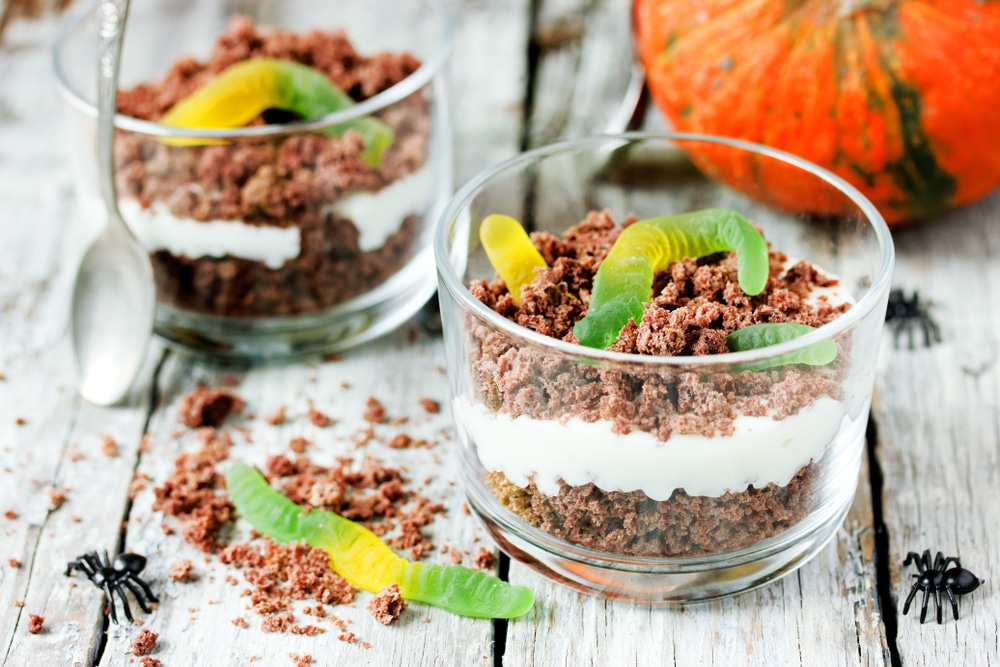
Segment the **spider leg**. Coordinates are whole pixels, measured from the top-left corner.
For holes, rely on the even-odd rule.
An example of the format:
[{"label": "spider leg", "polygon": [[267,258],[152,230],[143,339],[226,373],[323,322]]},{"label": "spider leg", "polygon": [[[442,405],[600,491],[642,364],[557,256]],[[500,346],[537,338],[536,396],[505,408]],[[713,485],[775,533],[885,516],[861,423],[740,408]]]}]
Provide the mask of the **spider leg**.
[{"label": "spider leg", "polygon": [[907,327],[906,325],[908,340],[908,349],[911,351],[915,350],[915,335],[914,326],[912,322],[907,319]]},{"label": "spider leg", "polygon": [[108,554],[107,550],[103,550],[103,557],[102,566],[106,568],[110,568],[111,566],[108,556]]},{"label": "spider leg", "polygon": [[952,607],[955,621],[959,619],[959,611],[957,601],[955,596],[950,586],[945,586],[945,590],[950,601]]},{"label": "spider leg", "polygon": [[130,606],[125,593],[120,583],[116,583],[113,587],[113,590],[118,593],[119,596],[122,601],[124,614],[130,623],[134,623],[134,619],[131,612]]},{"label": "spider leg", "polygon": [[942,552],[938,551],[936,555],[933,562],[933,570],[943,572],[943,570],[941,567],[944,557]]},{"label": "spider leg", "polygon": [[96,572],[101,569],[101,566],[99,558],[95,552],[91,552],[82,557],[91,568],[92,572]]},{"label": "spider leg", "polygon": [[941,333],[939,328],[937,324],[930,316],[925,316],[925,322],[932,334],[933,341],[940,343],[942,339]]},{"label": "spider leg", "polygon": [[958,567],[962,567],[958,557],[946,557],[943,563],[942,572],[947,570],[949,563],[954,563]]},{"label": "spider leg", "polygon": [[93,570],[90,568],[88,563],[80,557],[70,562],[66,565],[65,575],[70,576],[72,569],[77,569],[84,573],[88,578],[93,574]]},{"label": "spider leg", "polygon": [[943,612],[941,596],[941,592],[940,588],[935,588],[935,597],[937,616],[937,620],[938,624],[943,624],[943,617],[942,619]]},{"label": "spider leg", "polygon": [[115,602],[112,589],[109,583],[105,582],[103,587],[105,591],[111,620],[116,625],[118,625],[118,620],[115,606]]},{"label": "spider leg", "polygon": [[906,599],[904,604],[902,614],[906,615],[912,600],[919,589],[918,583],[914,583],[911,589],[909,594]]},{"label": "spider leg", "polygon": [[922,600],[920,620],[921,624],[925,623],[926,614],[927,610],[928,602],[930,598],[930,587],[924,589],[924,594]]},{"label": "spider leg", "polygon": [[903,328],[901,324],[897,321],[892,327],[893,335],[893,345],[894,349],[900,349],[900,341]]},{"label": "spider leg", "polygon": [[908,552],[907,556],[903,563],[904,567],[909,565],[911,562],[916,564],[918,568],[918,571],[922,573],[924,570],[923,564],[919,556],[916,552]]},{"label": "spider leg", "polygon": [[155,596],[147,583],[141,578],[130,573],[126,580],[134,582],[139,585],[145,594],[147,600],[151,602],[158,603],[159,599]]},{"label": "spider leg", "polygon": [[925,571],[932,569],[932,562],[930,552],[930,550],[925,550],[922,555],[923,562]]},{"label": "spider leg", "polygon": [[132,592],[141,609],[146,613],[150,613],[151,610],[144,601],[142,593],[129,579],[125,579],[122,583]]}]

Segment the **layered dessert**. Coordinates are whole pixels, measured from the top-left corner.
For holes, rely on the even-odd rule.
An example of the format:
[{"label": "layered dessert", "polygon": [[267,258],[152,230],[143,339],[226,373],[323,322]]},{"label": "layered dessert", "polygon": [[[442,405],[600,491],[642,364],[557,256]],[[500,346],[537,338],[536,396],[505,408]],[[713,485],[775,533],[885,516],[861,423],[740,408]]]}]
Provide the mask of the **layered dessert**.
[{"label": "layered dessert", "polygon": [[[842,385],[849,361],[847,351],[826,340],[828,354],[804,354],[741,365],[713,364],[713,355],[732,352],[740,331],[806,331],[829,323],[850,308],[851,299],[835,277],[764,244],[760,238],[760,291],[747,294],[737,251],[725,251],[678,259],[653,272],[637,317],[628,317],[603,348],[635,356],[636,361],[601,362],[574,356],[566,344],[559,350],[508,335],[474,315],[465,319],[472,380],[469,389],[453,398],[455,420],[479,463],[495,501],[531,525],[559,539],[599,551],[631,556],[682,557],[737,550],[778,534],[800,522],[817,505],[827,454],[846,420]],[[582,320],[597,317],[595,278],[631,219],[618,224],[605,212],[593,212],[558,238],[546,233],[533,233],[531,242],[540,257],[521,286],[499,277],[471,282],[470,291],[482,304],[520,327],[570,345],[581,345]],[[649,357],[686,357],[684,364],[661,363]],[[510,267],[512,249],[493,263]],[[628,287],[610,295],[613,303]]]},{"label": "layered dessert", "polygon": [[[179,142],[122,132],[115,141],[116,175],[122,216],[152,256],[159,301],[186,310],[222,316],[255,318],[309,313],[333,306],[370,291],[401,269],[415,253],[435,188],[431,163],[430,101],[418,91],[370,115],[388,137],[374,154],[371,137],[354,129],[302,131],[258,139],[232,142]],[[255,26],[248,18],[238,17],[218,39],[208,61],[178,60],[162,79],[119,92],[118,112],[144,120],[191,127],[163,120],[180,105],[242,64],[286,62],[323,77],[353,105],[394,87],[418,69],[421,63],[409,53],[361,54],[343,32],[292,32]],[[298,109],[266,108],[240,127],[308,120],[303,110],[323,109],[308,99],[309,88],[296,79]]]}]

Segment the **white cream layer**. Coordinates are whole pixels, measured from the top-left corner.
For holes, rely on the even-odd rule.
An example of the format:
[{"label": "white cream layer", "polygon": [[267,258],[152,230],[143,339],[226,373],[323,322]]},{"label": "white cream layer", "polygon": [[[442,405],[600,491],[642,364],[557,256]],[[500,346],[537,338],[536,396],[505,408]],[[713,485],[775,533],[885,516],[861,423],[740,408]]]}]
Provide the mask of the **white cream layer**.
[{"label": "white cream layer", "polygon": [[778,421],[768,417],[738,416],[734,421],[735,432],[730,436],[673,435],[664,443],[651,434],[637,430],[625,435],[614,434],[609,421],[588,423],[574,417],[564,422],[490,413],[482,404],[474,405],[462,397],[452,402],[456,424],[464,431],[486,470],[500,472],[521,488],[528,485],[530,476],[542,493],[554,496],[559,492],[559,478],[573,486],[591,483],[606,491],[641,491],[654,500],[668,500],[675,489],[684,489],[689,495],[719,497],[728,491],[743,492],[750,484],[759,489],[771,482],[784,487],[801,468],[813,461],[818,461],[842,425],[846,411],[841,403],[823,396],[797,414]]},{"label": "white cream layer", "polygon": [[360,233],[359,246],[362,251],[369,251],[382,247],[388,237],[400,228],[404,219],[414,213],[425,213],[432,196],[434,187],[433,173],[428,164],[423,168],[398,180],[376,192],[358,192],[323,208],[324,214],[331,211],[353,221]]},{"label": "white cream layer", "polygon": [[153,202],[149,208],[143,208],[135,199],[124,199],[119,202],[119,209],[123,218],[143,246],[150,252],[165,250],[175,255],[194,259],[207,256],[219,258],[227,255],[244,259],[263,262],[268,268],[277,269],[290,259],[297,257],[300,251],[300,235],[298,227],[254,226],[241,221],[221,220],[201,221],[179,218],[172,214],[167,205],[161,202]]},{"label": "white cream layer", "polygon": [[[145,210],[134,198],[119,201],[119,208],[125,221],[142,244],[150,252],[165,250],[174,255],[192,258],[230,256],[264,263],[268,268],[277,269],[300,254],[300,231],[298,227],[282,227],[263,225],[250,225],[238,220],[220,220],[200,221],[174,216],[165,203],[155,202]],[[374,193],[363,192],[354,194],[324,208],[323,214],[333,211],[352,220],[360,232],[359,244],[362,251],[370,251],[381,247],[389,236],[400,228],[407,214],[424,212],[431,198],[433,185],[433,173],[428,165]]]}]

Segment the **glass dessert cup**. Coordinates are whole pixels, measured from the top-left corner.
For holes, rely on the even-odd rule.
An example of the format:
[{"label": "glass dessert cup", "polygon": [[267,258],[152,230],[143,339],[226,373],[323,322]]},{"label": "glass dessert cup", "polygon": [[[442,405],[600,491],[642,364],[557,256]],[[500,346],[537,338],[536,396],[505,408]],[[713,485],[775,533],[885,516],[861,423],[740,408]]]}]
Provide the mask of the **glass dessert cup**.
[{"label": "glass dessert cup", "polygon": [[[803,565],[832,538],[849,510],[857,483],[893,260],[891,236],[880,214],[861,194],[836,176],[795,157],[757,145],[698,135],[638,133],[565,142],[523,154],[473,179],[452,199],[434,236],[448,370],[465,487],[471,506],[505,552],[546,576],[592,595],[649,604],[681,603],[733,595],[771,582]],[[786,270],[800,257],[839,281],[835,293],[850,308],[810,333],[771,347],[703,356],[655,356],[589,348],[522,327],[490,308],[469,290],[497,275],[479,241],[479,226],[489,214],[510,215],[531,231],[560,236],[595,211],[607,210],[618,224],[632,214],[639,220],[709,208],[734,209],[760,228],[773,249],[787,253]],[[691,165],[707,154],[749,164],[764,160],[770,168],[730,173],[722,185]],[[791,362],[803,349],[835,343],[837,358],[824,366]],[[783,209],[773,208],[773,188],[784,188]],[[789,197],[799,186],[822,200]]]},{"label": "glass dessert cup", "polygon": [[[452,191],[452,150],[447,114],[446,64],[451,44],[451,25],[439,0],[277,0],[238,4],[238,12],[253,21],[257,34],[280,29],[303,41],[304,46],[340,59],[324,67],[359,67],[352,93],[361,102],[317,119],[299,120],[294,114],[265,111],[263,123],[226,130],[187,130],[119,113],[116,119],[116,180],[122,217],[151,254],[157,285],[156,333],[172,344],[208,355],[249,361],[287,359],[355,346],[392,330],[420,309],[435,291],[431,230]],[[236,33],[233,4],[218,0],[196,2],[163,0],[134,4],[129,16],[122,59],[121,90],[158,82],[183,58],[210,61],[220,35]],[[76,12],[67,22],[53,50],[56,78],[67,112],[80,211],[88,224],[104,219],[96,178],[96,6]],[[374,117],[393,130],[393,140],[375,162],[364,161],[365,140],[342,125]],[[285,35],[264,46],[278,51],[298,49]],[[350,47],[327,43],[335,31],[343,31]]]}]

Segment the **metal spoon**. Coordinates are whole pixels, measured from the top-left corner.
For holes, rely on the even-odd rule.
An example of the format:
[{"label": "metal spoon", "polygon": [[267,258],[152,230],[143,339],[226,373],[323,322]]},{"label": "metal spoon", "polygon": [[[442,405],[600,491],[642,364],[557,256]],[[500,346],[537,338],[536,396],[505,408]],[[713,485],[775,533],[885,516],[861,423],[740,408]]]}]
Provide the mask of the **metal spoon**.
[{"label": "metal spoon", "polygon": [[104,231],[85,253],[77,274],[72,303],[72,335],[79,374],[78,391],[89,401],[103,405],[115,403],[126,393],[143,362],[151,333],[155,302],[155,292],[151,264],[148,254],[128,230],[117,207],[113,170],[113,147],[115,104],[121,51],[129,0],[103,0],[100,4],[100,29],[98,95],[98,173],[100,190],[107,209],[108,222]]}]

